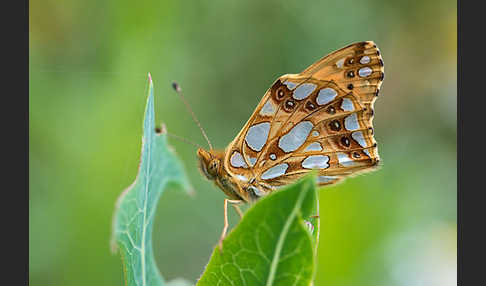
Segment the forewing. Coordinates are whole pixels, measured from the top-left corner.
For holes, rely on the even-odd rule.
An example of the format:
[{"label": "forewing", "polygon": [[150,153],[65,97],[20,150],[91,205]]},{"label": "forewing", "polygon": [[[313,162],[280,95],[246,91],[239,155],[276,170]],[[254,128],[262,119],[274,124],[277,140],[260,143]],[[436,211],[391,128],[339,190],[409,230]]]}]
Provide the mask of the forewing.
[{"label": "forewing", "polygon": [[335,183],[345,177],[361,171],[370,170],[378,164],[379,158],[372,126],[373,106],[383,79],[383,62],[378,49],[373,42],[356,43],[332,53],[318,61],[299,74],[281,76],[266,93],[245,126],[226,150],[225,167],[229,173],[249,182],[261,190],[266,191],[292,182],[314,169],[319,170],[318,183],[322,185]]}]

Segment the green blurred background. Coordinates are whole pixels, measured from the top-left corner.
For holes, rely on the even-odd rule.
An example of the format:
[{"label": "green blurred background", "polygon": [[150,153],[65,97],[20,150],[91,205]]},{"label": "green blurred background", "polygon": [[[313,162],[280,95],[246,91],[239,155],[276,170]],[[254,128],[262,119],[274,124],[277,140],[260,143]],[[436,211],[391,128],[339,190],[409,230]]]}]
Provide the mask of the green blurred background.
[{"label": "green blurred background", "polygon": [[[166,123],[169,131],[205,145],[204,139],[169,84],[177,79],[216,148],[224,148],[240,130],[266,90],[280,74],[299,72],[326,54],[356,41],[373,40],[378,44],[384,59],[386,76],[375,110],[375,132],[383,164],[379,171],[349,179],[345,183],[320,190],[321,235],[316,285],[442,285],[456,285],[456,182],[456,114],[457,38],[456,1],[348,1],[227,1],[157,1],[31,0],[30,5],[30,69],[29,132],[30,139],[29,260],[30,285],[124,285],[120,256],[110,254],[109,242],[114,205],[117,195],[135,179],[141,146],[142,123],[147,84],[147,71],[152,73],[155,86],[157,121]],[[202,178],[196,167],[195,149],[190,145],[171,140],[186,167],[197,194],[193,198],[175,189],[168,190],[159,203],[154,232],[156,259],[162,274],[168,279],[183,277],[195,281],[202,272],[222,229],[224,194]]]}]

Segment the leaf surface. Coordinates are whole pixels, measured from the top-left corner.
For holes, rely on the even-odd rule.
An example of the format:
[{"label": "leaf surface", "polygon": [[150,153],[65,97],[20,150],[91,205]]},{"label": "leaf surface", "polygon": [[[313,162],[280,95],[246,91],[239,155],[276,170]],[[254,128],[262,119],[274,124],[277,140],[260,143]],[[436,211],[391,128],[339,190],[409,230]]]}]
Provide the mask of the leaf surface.
[{"label": "leaf surface", "polygon": [[318,218],[310,218],[318,213],[315,180],[315,176],[311,174],[294,184],[264,197],[251,207],[237,226],[224,240],[222,253],[216,247],[209,262],[197,284],[198,286],[215,285],[269,285],[310,285],[314,277],[318,234]]},{"label": "leaf surface", "polygon": [[182,165],[172,149],[168,144],[166,133],[155,133],[155,124],[153,83],[149,74],[149,87],[144,119],[141,157],[138,174],[134,182],[120,196],[117,202],[114,216],[112,238],[112,248],[115,252],[118,248],[122,258],[126,285],[133,286],[191,285],[184,280],[177,279],[171,283],[166,284],[155,263],[152,245],[152,233],[154,217],[158,200],[166,187],[170,184],[175,184],[187,190],[192,190]]}]

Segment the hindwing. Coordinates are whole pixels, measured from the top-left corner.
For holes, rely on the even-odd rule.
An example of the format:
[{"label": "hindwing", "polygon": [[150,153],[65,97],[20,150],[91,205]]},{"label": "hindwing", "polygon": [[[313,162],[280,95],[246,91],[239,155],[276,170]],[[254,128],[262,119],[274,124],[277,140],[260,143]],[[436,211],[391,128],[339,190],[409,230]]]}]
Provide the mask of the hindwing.
[{"label": "hindwing", "polygon": [[242,184],[256,192],[258,196],[282,186],[293,182],[312,170],[318,170],[318,184],[323,185],[336,183],[347,176],[364,171],[372,170],[379,162],[377,145],[373,135],[373,106],[378,94],[384,75],[383,61],[376,45],[368,41],[353,44],[329,54],[298,74],[289,74],[279,77],[267,91],[247,123],[225,150],[224,167],[229,174],[241,180]]}]

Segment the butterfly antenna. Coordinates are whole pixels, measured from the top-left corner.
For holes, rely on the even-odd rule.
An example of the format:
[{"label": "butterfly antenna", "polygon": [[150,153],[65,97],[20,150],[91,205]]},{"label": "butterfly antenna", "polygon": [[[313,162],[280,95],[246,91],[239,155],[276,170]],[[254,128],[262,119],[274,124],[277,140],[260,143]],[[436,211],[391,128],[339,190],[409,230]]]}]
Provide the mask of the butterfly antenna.
[{"label": "butterfly antenna", "polygon": [[202,148],[202,149],[204,148],[200,145],[185,138],[178,135],[172,133],[166,132],[167,135],[174,138],[186,143],[190,144],[198,148]]},{"label": "butterfly antenna", "polygon": [[187,109],[191,115],[195,123],[197,124],[206,140],[211,150],[213,149],[212,145],[208,137],[205,132],[200,123],[196,117],[192,109],[188,103],[183,95],[182,91],[179,85],[175,82],[174,83],[173,81],[172,86],[177,93],[179,94]]},{"label": "butterfly antenna", "polygon": [[198,148],[202,148],[202,146],[196,143],[191,141],[188,139],[178,135],[168,132],[166,127],[163,123],[160,127],[156,127],[154,131],[158,134],[165,134],[181,141],[192,145]]}]

